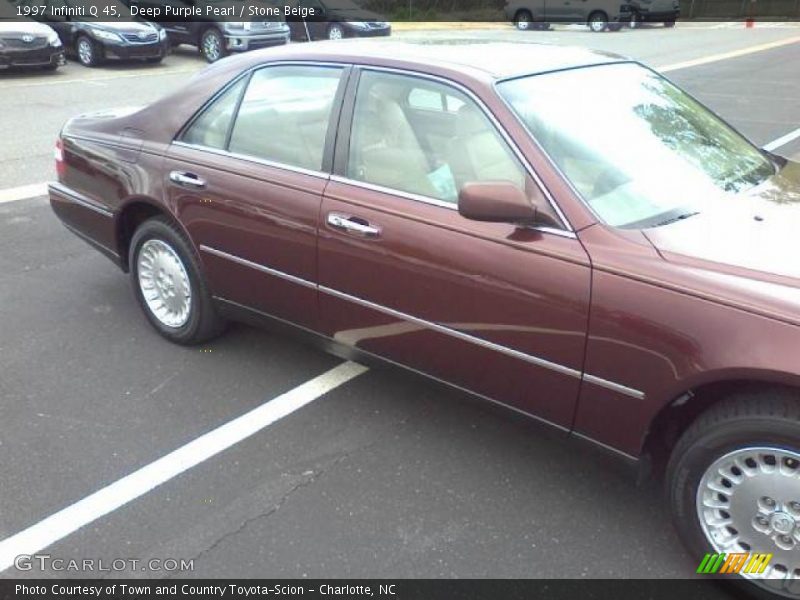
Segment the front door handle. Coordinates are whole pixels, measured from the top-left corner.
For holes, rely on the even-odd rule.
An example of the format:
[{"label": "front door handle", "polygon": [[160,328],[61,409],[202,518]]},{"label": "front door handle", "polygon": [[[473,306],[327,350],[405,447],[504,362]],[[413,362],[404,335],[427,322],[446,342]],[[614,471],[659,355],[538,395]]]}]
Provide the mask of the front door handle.
[{"label": "front door handle", "polygon": [[360,218],[349,215],[338,213],[329,213],[327,217],[327,223],[332,227],[356,234],[366,237],[379,237],[381,233],[381,229]]},{"label": "front door handle", "polygon": [[193,173],[177,171],[172,171],[169,175],[169,179],[174,183],[183,187],[187,187],[196,189],[200,189],[206,187],[206,181]]}]

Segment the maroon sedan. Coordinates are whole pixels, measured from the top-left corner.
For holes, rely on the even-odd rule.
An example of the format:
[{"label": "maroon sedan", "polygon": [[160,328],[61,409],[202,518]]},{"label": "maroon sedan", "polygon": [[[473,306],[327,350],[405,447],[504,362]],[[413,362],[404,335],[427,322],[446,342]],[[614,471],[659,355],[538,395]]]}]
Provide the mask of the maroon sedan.
[{"label": "maroon sedan", "polygon": [[800,570],[800,271],[796,240],[800,194],[800,165],[759,149],[695,100],[655,72],[633,61],[601,53],[550,46],[475,44],[461,46],[344,42],[250,53],[211,65],[179,91],[143,109],[80,116],[66,123],[56,147],[59,182],[50,186],[51,205],[66,226],[130,273],[134,291],[149,321],[166,339],[183,344],[203,343],[222,332],[226,318],[291,323],[336,350],[389,360],[535,417],[664,476],[676,525],[698,561],[706,552],[771,553],[765,572],[743,575],[787,587]]}]

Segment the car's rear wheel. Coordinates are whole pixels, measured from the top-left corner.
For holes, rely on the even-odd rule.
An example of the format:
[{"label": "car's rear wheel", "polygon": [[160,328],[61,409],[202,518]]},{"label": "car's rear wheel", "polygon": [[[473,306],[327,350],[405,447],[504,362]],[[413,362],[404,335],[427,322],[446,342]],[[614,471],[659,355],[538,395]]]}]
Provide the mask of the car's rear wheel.
[{"label": "car's rear wheel", "polygon": [[[781,591],[800,574],[800,396],[788,391],[778,390],[746,391],[715,406],[699,417],[680,439],[673,452],[667,470],[667,491],[674,522],[685,543],[694,553],[699,565],[705,554],[748,554],[738,571],[740,583],[746,579],[763,589]],[[763,572],[747,572],[753,554],[772,554]]]},{"label": "car's rear wheel", "polygon": [[332,23],[328,28],[327,32],[327,36],[329,40],[340,40],[345,37],[345,33],[344,29],[342,25],[337,23]]},{"label": "car's rear wheel", "polygon": [[635,10],[631,12],[630,22],[629,20],[629,26],[632,30],[640,27],[642,22],[642,16]]},{"label": "car's rear wheel", "polygon": [[664,26],[667,28],[671,28],[675,26],[676,25],[676,21],[674,20],[669,20],[664,22]]},{"label": "car's rear wheel", "polygon": [[135,232],[130,243],[129,260],[131,279],[137,299],[149,321],[161,335],[173,342],[187,345],[201,343],[218,335],[224,328],[224,322],[217,313],[199,267],[199,261],[192,247],[176,227],[163,218],[159,217],[145,221]]},{"label": "car's rear wheel", "polygon": [[213,63],[223,58],[226,54],[224,39],[221,33],[216,28],[212,27],[207,29],[202,33],[200,41],[200,52],[207,62]]},{"label": "car's rear wheel", "polygon": [[591,31],[596,32],[601,32],[605,31],[608,26],[608,17],[605,12],[599,11],[595,11],[589,15],[588,19],[587,24]]},{"label": "car's rear wheel", "polygon": [[96,43],[87,36],[85,34],[78,37],[76,44],[76,53],[79,61],[83,66],[90,67],[97,66],[101,61],[101,51]]},{"label": "car's rear wheel", "polygon": [[530,11],[522,10],[517,12],[514,19],[514,23],[517,29],[521,31],[527,31],[533,28],[533,17]]}]

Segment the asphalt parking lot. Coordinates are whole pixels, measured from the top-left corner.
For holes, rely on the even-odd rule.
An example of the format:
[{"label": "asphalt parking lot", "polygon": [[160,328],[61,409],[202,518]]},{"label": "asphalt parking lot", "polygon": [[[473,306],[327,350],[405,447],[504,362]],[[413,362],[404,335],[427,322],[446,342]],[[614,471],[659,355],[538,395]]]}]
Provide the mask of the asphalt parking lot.
[{"label": "asphalt parking lot", "polygon": [[[240,416],[333,369],[343,362],[289,337],[237,325],[207,348],[184,348],[170,345],[152,331],[135,303],[125,276],[59,224],[36,187],[53,178],[52,147],[60,125],[72,114],[109,107],[147,103],[180,84],[205,65],[192,49],[183,47],[158,66],[116,65],[89,71],[73,63],[53,74],[0,72],[0,394],[0,559],[28,548],[2,542],[46,519],[52,535],[46,553],[63,558],[194,559],[194,569],[181,577],[344,577],[683,578],[693,574],[699,557],[687,556],[671,529],[656,485],[637,486],[632,473],[612,458],[536,425],[490,408],[461,394],[395,370],[370,369],[249,437],[112,510],[100,500],[90,507],[96,513],[87,525],[72,533],[63,510]],[[631,55],[661,70],[763,146],[800,128],[800,28],[773,25],[746,29],[741,26],[652,27],[598,35],[574,27],[545,32],[517,32],[510,28],[403,32],[398,37],[495,39],[583,45]],[[7,568],[0,577],[87,575]],[[776,148],[786,156],[800,155],[800,137]],[[129,569],[124,575],[168,576]]]}]

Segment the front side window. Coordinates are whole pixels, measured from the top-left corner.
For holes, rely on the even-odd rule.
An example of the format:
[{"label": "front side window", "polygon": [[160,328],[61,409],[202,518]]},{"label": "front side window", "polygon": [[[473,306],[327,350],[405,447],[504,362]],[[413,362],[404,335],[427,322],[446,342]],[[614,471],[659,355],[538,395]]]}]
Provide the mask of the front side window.
[{"label": "front side window", "polygon": [[201,113],[189,127],[181,139],[185,143],[229,151],[233,153],[315,171],[321,170],[327,133],[342,70],[341,68],[293,66],[263,68],[255,72],[247,83],[244,79],[226,91]]},{"label": "front side window", "polygon": [[474,101],[460,91],[444,84],[416,77],[365,70],[361,75],[353,118],[347,173],[351,179],[456,204],[460,188],[467,182],[510,181],[524,190],[528,181],[524,169],[490,121]]},{"label": "front side window", "polygon": [[763,181],[774,173],[774,166],[758,149],[703,106],[662,77],[636,64],[618,63],[529,76],[501,83],[497,88],[529,131],[596,214],[608,224],[626,229],[658,226],[701,212],[708,202],[730,201],[731,197]]}]

